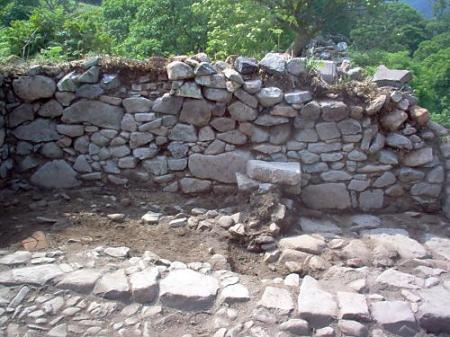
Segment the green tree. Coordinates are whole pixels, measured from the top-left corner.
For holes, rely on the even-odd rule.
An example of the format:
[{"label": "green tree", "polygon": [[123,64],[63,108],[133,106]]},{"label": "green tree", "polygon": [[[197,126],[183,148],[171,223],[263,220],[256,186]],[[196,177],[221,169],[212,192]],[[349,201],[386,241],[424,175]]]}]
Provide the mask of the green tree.
[{"label": "green tree", "polygon": [[202,15],[196,15],[193,11],[192,6],[197,0],[141,0],[133,19],[127,28],[124,27],[123,32],[128,31],[126,38],[122,41],[118,40],[117,50],[120,54],[140,58],[144,58],[154,55],[160,55],[165,56],[173,54],[181,54],[192,53],[205,50],[206,46],[206,18]]},{"label": "green tree", "polygon": [[216,58],[225,59],[228,55],[239,54],[250,56],[258,56],[272,50],[279,50],[288,46],[293,35],[288,33],[272,22],[270,12],[265,8],[260,7],[252,1],[246,0],[237,1],[233,0],[203,0],[194,4],[194,9],[195,13],[207,16],[207,53]]},{"label": "green tree", "polygon": [[380,4],[384,2],[383,0],[286,0],[253,0],[269,11],[276,23],[284,29],[291,32],[296,36],[288,51],[298,56],[304,48],[314,36],[323,31],[332,31],[337,32],[337,28],[346,26],[345,22],[352,19],[354,15],[364,13],[376,9]]},{"label": "green tree", "polygon": [[130,31],[130,25],[135,21],[137,13],[139,9],[143,4],[143,0],[104,0],[102,5],[103,11],[103,20],[107,30],[114,40],[121,41],[127,38]]},{"label": "green tree", "polygon": [[360,50],[365,50],[378,49],[393,52],[404,50],[414,51],[422,41],[427,38],[426,29],[426,21],[418,12],[408,5],[397,3],[389,3],[384,6],[380,6],[376,14],[362,16],[358,23],[356,28],[352,30],[350,35],[354,47]]},{"label": "green tree", "polygon": [[28,18],[35,7],[36,8],[40,4],[39,0],[0,0],[0,25],[5,26],[9,26],[12,21],[19,20],[24,20]]}]

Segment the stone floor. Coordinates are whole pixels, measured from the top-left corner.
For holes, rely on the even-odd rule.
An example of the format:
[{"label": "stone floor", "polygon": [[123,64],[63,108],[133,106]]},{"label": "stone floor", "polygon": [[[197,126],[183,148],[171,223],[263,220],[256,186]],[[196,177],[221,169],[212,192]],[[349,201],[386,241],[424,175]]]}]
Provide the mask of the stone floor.
[{"label": "stone floor", "polygon": [[[236,261],[228,263],[231,257],[211,251],[210,258],[188,263],[183,255],[171,261],[150,251],[136,253],[131,247],[111,245],[88,246],[74,249],[68,244],[30,252],[11,244],[0,252],[0,336],[49,336],[53,337],[76,336],[158,336],[191,337],[204,336],[222,337],[355,336],[450,336],[450,240],[448,236],[448,224],[441,216],[410,213],[378,217],[370,214],[313,217],[302,215],[294,229],[279,239],[270,251],[254,255],[272,270],[272,274],[239,273]],[[115,213],[108,216],[109,221],[125,221],[126,215]],[[174,227],[187,226],[190,216],[182,221],[168,221]],[[211,212],[210,224],[221,217]],[[197,208],[190,212],[197,218],[202,211]],[[205,238],[210,234],[202,228]]]}]

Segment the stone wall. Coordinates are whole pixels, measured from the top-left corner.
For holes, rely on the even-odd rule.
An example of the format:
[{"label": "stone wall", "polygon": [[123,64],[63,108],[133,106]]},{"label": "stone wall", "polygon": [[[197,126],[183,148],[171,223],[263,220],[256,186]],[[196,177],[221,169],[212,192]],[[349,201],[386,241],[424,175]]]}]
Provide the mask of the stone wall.
[{"label": "stone wall", "polygon": [[[8,176],[9,171],[12,169],[12,159],[9,158],[9,150],[8,145],[6,142],[6,134],[7,130],[6,123],[6,112],[7,114],[6,107],[5,98],[2,91],[0,91],[0,187],[3,181],[5,181]],[[0,84],[4,83],[3,82],[3,77],[0,73]]]},{"label": "stone wall", "polygon": [[232,61],[211,63],[204,53],[190,58],[178,57],[167,64],[167,71],[151,75],[130,70],[112,71],[98,58],[63,69],[57,67],[31,67],[26,74],[5,76],[2,87],[2,110],[6,117],[0,120],[0,173],[5,172],[7,151],[2,144],[6,126],[8,132],[7,141],[14,164],[13,175],[45,188],[68,188],[84,184],[158,184],[165,191],[189,193],[211,192],[226,193],[236,190],[236,182],[240,190],[256,188],[262,183],[273,183],[285,185],[284,191],[298,196],[306,206],[317,209],[408,210],[439,211],[445,196],[446,169],[444,160],[450,157],[450,149],[440,141],[447,133],[446,129],[428,120],[428,111],[419,107],[411,94],[392,87],[377,88],[374,83],[352,82],[338,90],[324,81],[333,82],[335,74],[327,74],[325,67],[318,76],[311,76],[304,58],[291,58],[283,54],[269,54],[261,61],[240,57]]}]

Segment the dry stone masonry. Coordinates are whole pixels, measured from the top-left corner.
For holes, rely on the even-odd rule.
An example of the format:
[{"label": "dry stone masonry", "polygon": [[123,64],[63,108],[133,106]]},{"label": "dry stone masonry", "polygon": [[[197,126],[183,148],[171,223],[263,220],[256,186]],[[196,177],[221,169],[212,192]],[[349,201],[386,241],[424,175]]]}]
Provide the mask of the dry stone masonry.
[{"label": "dry stone masonry", "polygon": [[[164,191],[194,194],[204,192],[226,193],[236,189],[251,190],[266,184],[280,185],[286,193],[297,195],[300,202],[312,209],[378,211],[421,210],[429,212],[450,211],[446,185],[450,144],[446,143],[447,130],[431,121],[426,110],[417,105],[416,99],[402,87],[411,77],[410,73],[380,67],[372,82],[351,82],[353,85],[339,91],[332,85],[337,79],[336,66],[331,60],[312,71],[318,74],[312,77],[305,58],[292,58],[284,54],[269,53],[260,61],[240,56],[227,63],[220,61],[212,63],[204,53],[191,57],[177,57],[167,62],[166,69],[155,75],[112,70],[96,59],[74,64],[68,68],[34,66],[24,74],[6,74],[1,77],[0,154],[0,177],[2,181],[24,179],[42,188],[71,188],[82,184],[105,183],[124,185],[135,182],[159,184]],[[353,78],[351,69],[343,69],[341,75]]]}]

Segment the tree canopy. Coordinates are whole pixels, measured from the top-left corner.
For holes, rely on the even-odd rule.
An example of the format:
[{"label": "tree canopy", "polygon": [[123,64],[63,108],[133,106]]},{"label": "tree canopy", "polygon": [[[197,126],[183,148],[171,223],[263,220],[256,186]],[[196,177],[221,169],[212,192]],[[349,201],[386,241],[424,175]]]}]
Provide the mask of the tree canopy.
[{"label": "tree canopy", "polygon": [[402,1],[368,0],[102,0],[0,0],[0,59],[14,55],[27,59],[40,59],[51,61],[76,59],[89,54],[110,54],[142,59],[155,55],[167,56],[205,51],[214,59],[223,59],[230,55],[242,55],[260,57],[269,51],[286,51],[289,47],[293,54],[298,55],[306,44],[318,34],[343,34],[350,42],[352,63],[367,67],[369,72],[382,63],[392,68],[408,68],[414,72],[413,86],[422,103],[432,111],[435,117],[450,123],[450,114],[448,106],[450,102],[449,68],[450,42],[450,0],[434,0],[434,17],[426,18]]}]

